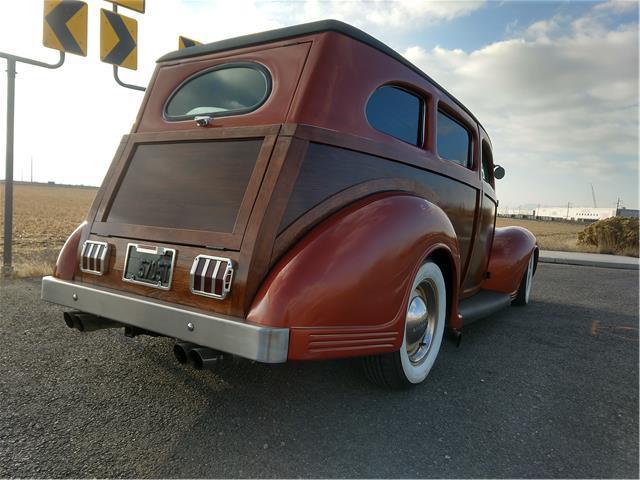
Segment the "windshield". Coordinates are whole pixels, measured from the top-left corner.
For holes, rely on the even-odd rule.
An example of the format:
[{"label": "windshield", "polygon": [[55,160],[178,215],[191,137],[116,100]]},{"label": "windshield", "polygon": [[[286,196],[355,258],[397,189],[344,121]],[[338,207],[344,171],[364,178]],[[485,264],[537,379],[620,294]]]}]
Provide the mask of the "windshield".
[{"label": "windshield", "polygon": [[265,101],[270,92],[270,78],[266,69],[256,64],[236,64],[223,66],[198,74],[185,82],[175,91],[166,105],[165,115],[168,120],[180,120],[191,119],[197,115],[220,116],[247,113],[256,109]]}]

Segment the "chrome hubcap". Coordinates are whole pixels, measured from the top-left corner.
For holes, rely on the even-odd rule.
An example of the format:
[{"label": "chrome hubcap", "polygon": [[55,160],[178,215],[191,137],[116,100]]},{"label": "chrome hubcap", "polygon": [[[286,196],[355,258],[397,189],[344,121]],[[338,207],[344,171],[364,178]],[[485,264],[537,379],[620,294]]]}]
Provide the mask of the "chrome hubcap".
[{"label": "chrome hubcap", "polygon": [[437,312],[438,307],[435,293],[434,286],[426,282],[417,287],[414,291],[409,303],[406,318],[405,336],[407,353],[410,361],[414,364],[420,363],[426,356],[431,346],[435,329]]}]

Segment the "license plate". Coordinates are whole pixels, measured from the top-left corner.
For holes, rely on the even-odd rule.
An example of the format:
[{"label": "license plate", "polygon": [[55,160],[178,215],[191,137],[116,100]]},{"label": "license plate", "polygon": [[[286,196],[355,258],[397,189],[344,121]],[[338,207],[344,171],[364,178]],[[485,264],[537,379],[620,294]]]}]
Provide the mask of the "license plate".
[{"label": "license plate", "polygon": [[128,244],[127,249],[123,277],[123,281],[135,283],[166,290],[170,288],[171,284],[175,259],[176,251],[173,249],[135,244]]}]

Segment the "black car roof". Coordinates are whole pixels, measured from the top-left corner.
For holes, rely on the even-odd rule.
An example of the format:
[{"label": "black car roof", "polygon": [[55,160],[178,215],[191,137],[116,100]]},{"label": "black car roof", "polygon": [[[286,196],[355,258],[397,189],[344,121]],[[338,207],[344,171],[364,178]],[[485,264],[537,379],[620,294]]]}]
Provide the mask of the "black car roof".
[{"label": "black car roof", "polygon": [[329,19],[251,34],[186,48],[165,54],[157,62],[164,62],[194,57],[245,47],[328,31],[337,32],[361,42],[393,58],[417,73],[443,92],[479,124],[481,124],[469,109],[423,71],[387,45],[361,30],[343,22]]}]

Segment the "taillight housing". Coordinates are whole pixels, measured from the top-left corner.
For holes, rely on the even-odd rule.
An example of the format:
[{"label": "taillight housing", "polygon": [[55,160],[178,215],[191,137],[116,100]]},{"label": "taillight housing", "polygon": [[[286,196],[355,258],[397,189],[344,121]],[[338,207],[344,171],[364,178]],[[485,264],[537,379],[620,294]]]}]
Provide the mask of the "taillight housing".
[{"label": "taillight housing", "polygon": [[80,264],[80,270],[83,272],[98,275],[103,275],[108,272],[109,264],[110,244],[98,241],[88,240],[84,242],[81,253]]},{"label": "taillight housing", "polygon": [[227,258],[203,255],[198,255],[194,260],[190,273],[190,291],[194,294],[219,299],[225,299],[231,291],[231,287],[234,271],[233,262]]}]

